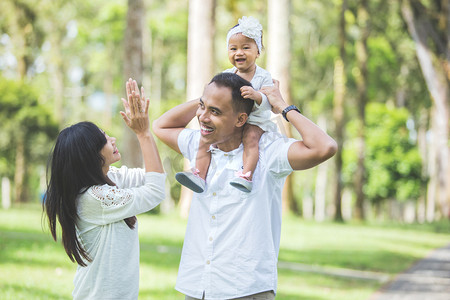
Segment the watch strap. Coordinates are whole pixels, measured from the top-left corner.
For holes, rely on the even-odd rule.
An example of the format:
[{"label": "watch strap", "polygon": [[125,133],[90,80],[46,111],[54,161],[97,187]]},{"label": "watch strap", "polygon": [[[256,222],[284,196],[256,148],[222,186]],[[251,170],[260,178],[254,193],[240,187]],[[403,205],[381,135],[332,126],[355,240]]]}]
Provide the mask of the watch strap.
[{"label": "watch strap", "polygon": [[287,122],[289,122],[289,121],[286,116],[286,115],[289,111],[294,110],[298,112],[298,113],[302,113],[301,112],[295,105],[291,105],[287,107],[282,111],[282,115]]}]

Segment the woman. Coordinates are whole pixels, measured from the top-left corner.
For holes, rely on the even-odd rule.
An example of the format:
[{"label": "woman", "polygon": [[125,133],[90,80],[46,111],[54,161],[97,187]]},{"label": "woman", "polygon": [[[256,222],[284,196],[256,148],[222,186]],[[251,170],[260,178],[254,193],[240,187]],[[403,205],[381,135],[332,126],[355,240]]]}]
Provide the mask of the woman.
[{"label": "woman", "polygon": [[116,145],[116,139],[109,136],[94,124],[89,122],[82,122],[64,129],[59,134],[49,163],[50,175],[44,206],[53,238],[57,240],[57,219],[62,228],[62,242],[69,258],[78,265],[74,280],[74,290],[72,294],[75,299],[137,299],[139,286],[139,245],[136,215],[151,210],[165,198],[164,186],[165,176],[157,148],[149,128],[148,110],[149,100],[145,100],[143,88],[141,98],[136,82],[130,79],[126,84],[128,100],[122,99],[126,112],[120,112],[126,124],[137,135],[145,164],[145,169],[134,169],[109,167],[113,163],[119,161],[121,157]]}]

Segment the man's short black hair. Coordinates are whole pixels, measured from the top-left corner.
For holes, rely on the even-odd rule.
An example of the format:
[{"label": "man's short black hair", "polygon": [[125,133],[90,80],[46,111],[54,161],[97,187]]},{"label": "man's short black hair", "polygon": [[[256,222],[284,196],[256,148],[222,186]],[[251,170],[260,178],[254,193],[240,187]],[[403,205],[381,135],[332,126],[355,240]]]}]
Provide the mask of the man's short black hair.
[{"label": "man's short black hair", "polygon": [[237,112],[245,112],[248,116],[251,113],[254,103],[252,100],[243,98],[241,94],[241,87],[248,86],[252,87],[251,83],[238,75],[234,73],[225,72],[217,74],[213,77],[209,84],[214,83],[219,87],[227,87],[231,89],[232,95],[232,101],[233,109]]}]

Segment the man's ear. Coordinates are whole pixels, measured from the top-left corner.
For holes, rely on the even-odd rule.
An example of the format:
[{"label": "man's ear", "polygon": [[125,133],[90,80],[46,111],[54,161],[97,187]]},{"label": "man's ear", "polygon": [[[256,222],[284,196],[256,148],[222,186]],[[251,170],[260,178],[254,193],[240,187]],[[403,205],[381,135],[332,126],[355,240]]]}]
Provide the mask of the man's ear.
[{"label": "man's ear", "polygon": [[248,117],[247,113],[239,113],[236,125],[236,127],[240,127],[244,126],[248,118]]}]

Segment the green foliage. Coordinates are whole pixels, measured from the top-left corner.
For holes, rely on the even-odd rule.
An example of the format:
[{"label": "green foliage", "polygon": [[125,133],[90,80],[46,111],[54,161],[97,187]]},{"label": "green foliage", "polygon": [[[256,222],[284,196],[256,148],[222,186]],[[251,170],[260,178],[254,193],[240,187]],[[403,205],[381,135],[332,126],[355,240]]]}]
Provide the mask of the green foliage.
[{"label": "green foliage", "polygon": [[[187,58],[187,35],[188,25],[187,2],[178,0],[174,1],[159,1],[152,2],[147,13],[147,29],[149,44],[146,48],[148,55],[146,59],[149,63],[145,68],[144,72],[152,76],[152,80],[151,87],[156,93],[160,92],[162,100],[175,99],[185,99]],[[154,83],[160,82],[159,86]]]},{"label": "green foliage", "polygon": [[85,7],[84,11],[78,11],[79,14],[72,20],[77,28],[77,35],[72,42],[72,49],[67,49],[74,58],[74,60],[71,64],[72,67],[80,67],[83,71],[83,76],[82,80],[84,85],[92,90],[104,90],[105,78],[111,80],[115,92],[121,91],[124,87],[122,72],[123,68],[124,46],[122,46],[125,32],[127,7],[125,1],[113,1],[98,3],[91,5]]},{"label": "green foliage", "polygon": [[[406,125],[407,121],[410,119],[410,115],[406,109],[401,109],[392,107],[379,103],[372,103],[367,106],[366,118],[366,157],[365,164],[367,172],[367,182],[364,190],[367,198],[374,202],[379,202],[389,198],[396,199],[400,201],[417,199],[422,194],[423,179],[421,173],[422,168],[420,155],[414,142],[410,137],[410,133]],[[346,167],[344,173],[347,183],[351,183],[356,166],[356,146],[357,140],[353,138],[344,147],[344,159]],[[349,122],[349,136],[356,136],[357,122]]]},{"label": "green foliage", "polygon": [[[299,263],[322,268],[342,268],[363,271],[374,271],[383,274],[393,275],[404,270],[417,260],[428,255],[431,249],[448,244],[448,221],[446,231],[437,234],[431,226],[400,226],[393,224],[372,226],[357,224],[338,225],[334,224],[306,222],[284,215],[279,259],[283,262]],[[70,262],[61,244],[53,241],[46,226],[42,231],[42,213],[40,207],[27,206],[20,209],[0,210],[0,288],[0,299],[71,299],[71,294],[76,265]],[[140,245],[140,282],[139,299],[183,299],[183,295],[174,289],[186,225],[186,221],[174,215],[145,215],[138,216]],[[353,300],[368,299],[382,284],[376,281],[360,280],[311,272],[291,271],[279,266],[277,300],[298,299],[318,299]]]},{"label": "green foliage", "polygon": [[45,165],[45,161],[50,148],[50,141],[54,139],[58,132],[58,128],[48,107],[43,105],[38,102],[37,92],[27,84],[20,81],[7,80],[0,77],[0,105],[2,108],[0,111],[0,118],[2,121],[0,127],[0,164],[0,175],[11,177],[14,172],[14,165],[17,143],[24,141],[25,153],[27,159],[31,165],[38,164]]},{"label": "green foliage", "polygon": [[368,66],[369,74],[371,74],[370,78],[368,96],[371,99],[384,101],[389,98],[395,96],[396,89],[399,89],[396,79],[400,71],[399,61],[397,59],[394,51],[389,43],[384,36],[370,38],[368,45],[370,53],[370,58],[368,62]]},{"label": "green foliage", "polygon": [[[123,65],[126,46],[124,42],[128,1],[122,0],[75,1],[41,0],[38,5],[32,0],[0,0],[0,10],[4,13],[0,19],[0,72],[5,76],[18,78],[18,62],[27,62],[26,80],[36,88],[34,93],[29,87],[19,88],[23,83],[0,82],[1,91],[7,91],[1,96],[0,155],[0,174],[7,174],[11,179],[14,172],[15,147],[17,138],[27,138],[27,154],[30,161],[29,171],[37,173],[51,144],[48,139],[56,133],[49,124],[53,122],[48,106],[60,117],[61,126],[87,119],[97,123],[120,140],[124,130],[118,111],[121,107],[120,97],[124,96],[124,82]],[[291,1],[289,18],[291,42],[290,84],[291,98],[311,120],[317,121],[319,116],[326,117],[328,130],[333,137],[334,62],[339,55],[339,16],[342,0],[297,0]],[[409,112],[408,119],[418,120],[432,105],[416,56],[414,43],[408,33],[400,11],[401,1],[369,0],[370,32],[368,40],[368,73],[367,90],[369,102],[390,103],[405,107]],[[189,6],[189,1],[179,0],[145,0],[144,41],[144,74],[143,83],[152,102],[151,119],[155,119],[164,111],[185,100]],[[371,200],[376,201],[386,198],[408,199],[418,196],[422,180],[419,174],[420,159],[415,145],[411,144],[403,121],[395,118],[391,121],[403,124],[398,128],[384,120],[374,127],[368,119],[367,138],[367,184],[365,191]],[[264,29],[264,44],[270,52],[267,18],[267,1],[220,0],[215,2],[215,73],[230,67],[226,52],[225,39],[228,29],[234,25],[239,17],[251,15],[260,19]],[[346,73],[345,120],[353,120],[356,115],[355,99],[358,92],[355,80],[355,42],[361,33],[357,18],[359,2],[349,1],[345,15],[346,27],[344,64]],[[170,172],[169,177],[172,197],[177,199],[181,188],[173,179],[173,172],[183,169],[182,159],[166,147],[158,144],[161,154]],[[345,142],[345,176],[349,184],[356,165],[354,132],[350,123],[348,135],[349,140]],[[297,196],[305,193],[312,197],[315,179],[315,171],[296,173],[302,184],[295,187]],[[381,143],[387,138],[399,145],[395,147]],[[264,50],[257,63],[265,68]],[[430,11],[437,11],[435,5],[426,5]],[[31,185],[38,186],[35,174]],[[39,101],[31,102],[25,99],[36,99],[39,94]],[[101,103],[93,109],[92,101]],[[93,100],[92,94],[103,94]],[[369,119],[373,106],[367,109]],[[422,126],[426,127],[428,120],[424,120]]]},{"label": "green foliage", "polygon": [[378,14],[370,19],[371,25],[371,30],[368,42],[369,55],[368,60],[369,83],[368,90],[368,98],[378,102],[393,101],[405,101],[399,105],[404,105],[413,115],[413,119],[418,119],[421,107],[430,107],[431,101],[416,56],[415,46],[409,35],[403,20],[400,15],[400,7],[401,1],[390,1],[388,6],[385,1],[370,1],[370,11]]},{"label": "green foliage", "polygon": [[291,26],[292,34],[295,38],[291,39],[292,55],[292,65],[291,69],[292,85],[291,84],[293,103],[302,107],[304,112],[309,116],[323,114],[330,110],[332,101],[334,61],[338,53],[337,41],[338,37],[337,25],[338,15],[337,5],[328,1],[292,1],[292,11]]}]

